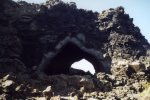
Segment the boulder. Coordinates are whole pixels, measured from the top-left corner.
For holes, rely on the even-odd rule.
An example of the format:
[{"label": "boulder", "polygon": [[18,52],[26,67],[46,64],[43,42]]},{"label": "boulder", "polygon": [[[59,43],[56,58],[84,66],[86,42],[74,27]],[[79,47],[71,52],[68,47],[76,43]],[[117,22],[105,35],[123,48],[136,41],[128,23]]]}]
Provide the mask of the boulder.
[{"label": "boulder", "polygon": [[42,91],[44,92],[42,92],[46,99],[50,99],[51,96],[53,96],[52,90],[51,86],[49,86],[44,90]]},{"label": "boulder", "polygon": [[117,62],[112,64],[111,73],[114,75],[125,75],[126,77],[127,73],[128,65],[128,61],[124,60],[121,60]]},{"label": "boulder", "polygon": [[130,62],[128,69],[128,70],[132,70],[136,72],[137,73],[138,72],[142,72],[146,70],[146,68],[144,64],[138,61],[136,61],[131,63]]}]

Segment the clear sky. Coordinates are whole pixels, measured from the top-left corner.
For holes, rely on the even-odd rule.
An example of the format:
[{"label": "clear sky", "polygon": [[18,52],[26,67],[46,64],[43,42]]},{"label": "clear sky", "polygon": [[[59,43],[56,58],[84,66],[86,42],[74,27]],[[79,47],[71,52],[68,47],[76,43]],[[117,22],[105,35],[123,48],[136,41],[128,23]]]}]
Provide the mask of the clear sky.
[{"label": "clear sky", "polygon": [[[91,10],[95,11],[100,12],[107,9],[111,8],[115,8],[119,6],[123,6],[125,8],[125,12],[129,14],[131,18],[134,18],[134,24],[140,28],[141,30],[141,32],[149,42],[150,44],[150,0],[63,0],[61,1],[68,2],[76,2],[78,8],[82,8],[84,9]],[[81,61],[77,63],[72,65],[73,67],[80,68],[86,71],[88,70],[92,71],[92,73],[94,72],[93,68],[94,67],[85,60],[81,60]],[[44,0],[24,0],[31,3],[43,3],[46,1]],[[14,0],[16,1],[18,0]],[[84,67],[85,66],[87,67]]]},{"label": "clear sky", "polygon": [[92,75],[93,74],[95,73],[95,70],[92,64],[85,59],[83,59],[77,62],[73,63],[71,67],[77,69],[81,69],[85,71],[85,72],[90,71]]}]

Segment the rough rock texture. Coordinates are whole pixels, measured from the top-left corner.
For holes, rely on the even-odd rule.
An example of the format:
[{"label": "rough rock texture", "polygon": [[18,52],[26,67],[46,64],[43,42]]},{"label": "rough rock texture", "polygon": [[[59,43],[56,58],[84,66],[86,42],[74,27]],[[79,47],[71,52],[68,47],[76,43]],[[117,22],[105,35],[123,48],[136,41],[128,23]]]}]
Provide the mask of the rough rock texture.
[{"label": "rough rock texture", "polygon": [[[75,3],[64,3],[59,0],[50,0],[43,4],[30,4],[24,1],[16,2],[9,0],[0,0],[0,100],[18,100],[22,99],[41,100],[49,99],[54,100],[123,100],[136,100],[149,99],[149,95],[145,95],[149,93],[150,69],[150,45],[141,33],[139,28],[133,24],[133,18],[130,18],[128,14],[126,14],[123,7],[111,8],[100,13],[85,10],[81,9],[77,9]],[[95,68],[96,74],[92,75],[88,72],[71,68],[71,64],[83,58],[91,62]]]},{"label": "rough rock texture", "polygon": [[148,96],[150,84],[147,77],[144,73],[137,73],[133,75],[129,78],[124,76],[116,76],[108,74],[102,73],[98,73],[95,75],[65,75],[64,74],[58,75],[51,75],[49,76],[42,72],[37,71],[33,73],[29,72],[22,72],[20,69],[20,73],[17,74],[13,73],[9,73],[3,74],[3,75],[0,80],[0,99],[3,100],[19,100],[21,99],[26,100],[24,99],[33,100],[148,100],[142,98],[149,98],[149,94]]},{"label": "rough rock texture", "polygon": [[0,26],[1,30],[0,46],[1,44],[0,53],[0,58],[18,59],[22,61],[27,67],[36,69],[36,68],[49,74],[59,74],[63,73],[65,74],[69,73],[70,65],[75,62],[84,58],[91,62],[94,66],[96,72],[110,72],[111,66],[113,70],[113,68],[117,66],[119,61],[128,61],[127,66],[134,61],[138,61],[144,63],[147,68],[150,63],[150,57],[149,53],[150,45],[144,37],[140,32],[140,29],[133,24],[133,18],[130,18],[128,14],[126,14],[123,7],[119,7],[115,9],[110,9],[106,10],[101,13],[94,12],[81,9],[77,9],[75,3],[64,3],[58,0],[48,1],[44,5],[35,4],[31,4],[21,1],[16,3],[9,0],[5,0],[7,1],[2,1],[0,11],[1,9],[0,19],[1,21]]}]

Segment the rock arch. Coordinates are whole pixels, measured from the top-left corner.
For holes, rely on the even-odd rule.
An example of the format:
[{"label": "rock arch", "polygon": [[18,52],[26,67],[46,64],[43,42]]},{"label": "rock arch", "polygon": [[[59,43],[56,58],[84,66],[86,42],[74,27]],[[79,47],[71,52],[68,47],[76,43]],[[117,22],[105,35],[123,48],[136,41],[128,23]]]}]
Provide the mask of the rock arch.
[{"label": "rock arch", "polygon": [[[53,54],[55,53],[48,53],[42,61],[39,67],[39,69],[45,72],[46,73],[51,75],[52,74],[66,74],[68,73],[70,68],[71,68],[71,65],[75,62],[80,60],[84,58],[85,59],[91,63],[92,63],[96,72],[100,72],[104,71],[104,66],[100,60],[94,53],[95,52],[91,52],[91,50],[86,48],[86,49],[78,42],[73,42],[72,40],[70,41],[64,41],[58,45],[56,48],[59,49],[57,53]],[[59,45],[61,44],[61,46]]]}]

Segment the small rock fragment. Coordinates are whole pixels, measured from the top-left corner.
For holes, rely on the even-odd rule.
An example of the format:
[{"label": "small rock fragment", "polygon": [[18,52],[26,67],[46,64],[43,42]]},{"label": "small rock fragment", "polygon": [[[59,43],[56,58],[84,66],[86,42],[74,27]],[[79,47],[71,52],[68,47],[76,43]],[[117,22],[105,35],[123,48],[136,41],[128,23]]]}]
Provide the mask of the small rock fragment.
[{"label": "small rock fragment", "polygon": [[49,98],[53,95],[51,86],[49,86],[42,92],[46,99],[51,99]]}]

